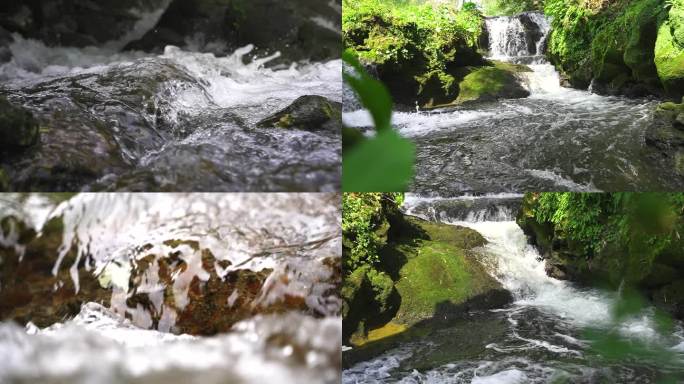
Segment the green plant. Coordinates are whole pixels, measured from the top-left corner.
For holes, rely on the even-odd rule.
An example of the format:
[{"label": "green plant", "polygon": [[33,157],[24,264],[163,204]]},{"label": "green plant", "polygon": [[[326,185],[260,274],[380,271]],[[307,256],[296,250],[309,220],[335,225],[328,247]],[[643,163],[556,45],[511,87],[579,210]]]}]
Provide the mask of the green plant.
[{"label": "green plant", "polygon": [[483,60],[475,51],[484,27],[484,20],[479,10],[473,5],[467,6],[460,10],[450,4],[440,4],[405,2],[399,2],[388,0],[345,0],[342,26],[344,47],[352,52],[365,62],[382,66],[390,70],[404,73],[406,78],[415,80],[411,86],[417,90],[431,80],[437,81],[447,94],[452,91],[455,81],[451,66],[458,62],[479,62]]},{"label": "green plant", "polygon": [[608,245],[619,246],[624,253],[615,266],[615,275],[630,280],[638,281],[648,274],[656,256],[679,236],[676,226],[684,209],[684,193],[586,193],[556,192],[536,194],[536,201],[533,214],[538,222],[552,224],[554,231],[562,237],[576,243],[583,248],[585,257],[590,258],[599,253]]},{"label": "green plant", "polygon": [[400,206],[404,198],[403,193],[344,193],[342,201],[342,225],[344,244],[348,251],[344,259],[346,274],[364,265],[373,266],[379,262],[378,250],[383,244],[381,239],[382,229],[386,230],[384,212],[384,206]]},{"label": "green plant", "polygon": [[543,8],[543,1],[539,0],[484,0],[483,5],[484,13],[489,16],[494,16],[513,15],[527,11],[540,10]]},{"label": "green plant", "polygon": [[388,92],[382,83],[369,76],[355,57],[350,52],[345,52],[342,59],[353,68],[354,73],[344,73],[344,80],[357,94],[362,104],[370,113],[373,119],[376,135],[368,140],[357,140],[352,148],[345,148],[343,163],[343,170],[342,183],[344,191],[362,192],[405,191],[413,176],[413,168],[415,160],[415,146],[408,140],[403,138],[391,128],[392,101]]}]

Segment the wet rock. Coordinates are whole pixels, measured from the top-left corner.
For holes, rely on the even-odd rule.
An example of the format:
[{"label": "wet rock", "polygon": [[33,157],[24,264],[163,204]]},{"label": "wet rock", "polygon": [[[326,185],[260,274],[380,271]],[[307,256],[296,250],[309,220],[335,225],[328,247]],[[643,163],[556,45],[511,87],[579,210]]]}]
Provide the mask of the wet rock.
[{"label": "wet rock", "polygon": [[[133,168],[139,159],[148,152],[158,149],[170,139],[184,137],[191,133],[178,128],[184,116],[171,114],[173,99],[164,95],[180,91],[202,93],[202,88],[194,79],[183,71],[162,60],[142,60],[136,62],[114,66],[101,73],[91,73],[45,81],[13,92],[16,99],[40,122],[42,142],[35,150],[18,155],[3,157],[0,161],[4,166],[15,190],[79,191],[103,176]],[[22,142],[30,142],[32,135],[25,135]],[[31,140],[37,140],[37,124],[34,129],[36,136]]]},{"label": "wet rock", "polygon": [[237,47],[253,44],[264,52],[280,51],[286,61],[310,60],[319,61],[339,57],[341,51],[339,30],[340,26],[341,1],[325,2],[314,0],[279,1],[275,0],[221,0],[217,1],[195,0],[173,0],[156,26],[138,41],[131,43],[128,49],[160,50],[167,45],[184,45],[186,37],[190,36],[206,50],[219,54],[223,54]]},{"label": "wet rock", "polygon": [[[227,331],[236,323],[257,315],[281,313],[293,311],[319,317],[326,315],[318,311],[306,293],[296,293],[287,289],[291,279],[299,277],[297,284],[307,284],[299,275],[304,271],[275,269],[250,270],[232,266],[229,261],[216,259],[209,250],[200,248],[197,242],[189,241],[169,240],[164,243],[164,247],[154,247],[136,256],[127,286],[128,291],[119,291],[115,285],[111,301],[112,308],[124,316],[131,318],[134,324],[144,328],[151,328],[166,332],[211,335]],[[331,290],[319,294],[336,296],[340,275],[333,272],[340,267],[338,262],[330,261],[331,278],[327,281],[313,282],[312,290],[316,284],[331,284]]]},{"label": "wet rock", "polygon": [[284,128],[293,128],[314,131],[324,131],[339,132],[341,128],[341,103],[335,102],[321,96],[309,95],[300,97],[287,107],[264,119],[258,122],[257,126],[261,127]]},{"label": "wet rock", "polygon": [[652,298],[657,306],[673,314],[677,318],[681,319],[684,318],[684,280],[678,280],[665,286],[658,290],[653,294]]},{"label": "wet rock", "polygon": [[36,144],[39,139],[39,127],[38,123],[31,112],[23,108],[15,106],[9,102],[4,97],[0,97],[0,151],[19,151]]},{"label": "wet rock", "polygon": [[666,102],[659,105],[654,114],[654,121],[648,128],[645,135],[645,140],[646,144],[659,149],[664,157],[668,159],[672,167],[680,175],[684,177],[684,99],[682,104],[678,104],[671,102]]},{"label": "wet rock", "polygon": [[501,99],[522,98],[530,96],[529,91],[522,86],[521,81],[518,77],[520,73],[530,71],[527,66],[495,62],[493,66],[487,66],[479,68],[468,74],[464,78],[459,84],[459,93],[455,103],[459,104],[467,102],[488,101]]},{"label": "wet rock", "polygon": [[[92,268],[87,261],[77,258],[73,250],[68,249],[62,262],[67,268],[58,269],[53,272],[62,238],[63,224],[61,219],[57,218],[52,220],[45,225],[40,236],[32,229],[15,217],[6,217],[1,221],[5,239],[13,228],[17,246],[0,246],[0,304],[0,319],[5,320],[11,319],[25,325],[29,321],[40,327],[45,327],[77,313],[82,303],[89,301],[99,302],[109,300],[110,293],[100,287],[97,281],[88,269]],[[79,286],[78,293],[73,283],[73,277],[78,275]],[[70,271],[70,266],[74,266],[74,276]]]},{"label": "wet rock", "polygon": [[61,217],[53,218],[42,229],[40,235],[17,218],[11,216],[2,218],[0,238],[12,241],[0,246],[0,320],[14,320],[22,324],[32,321],[38,327],[45,327],[77,314],[83,304],[90,302],[103,303],[139,327],[167,332],[209,335],[227,331],[237,322],[262,314],[297,312],[320,318],[331,313],[322,312],[322,307],[329,308],[324,301],[338,297],[341,281],[339,256],[310,262],[320,263],[330,272],[324,277],[313,277],[307,281],[305,266],[289,265],[271,269],[251,270],[214,257],[208,249],[201,249],[197,241],[169,240],[157,245],[147,244],[140,247],[130,262],[124,259],[116,259],[99,269],[91,258],[78,256],[75,244],[65,250],[64,258],[58,257],[63,238],[64,225]]},{"label": "wet rock", "polygon": [[[387,219],[390,225],[387,231],[388,240],[380,251],[379,271],[366,266],[354,271],[346,278],[342,289],[343,303],[343,341],[364,345],[368,334],[390,324],[404,329],[427,322],[441,322],[461,318],[470,312],[502,307],[512,301],[512,295],[489,275],[483,266],[475,258],[476,249],[486,243],[485,239],[472,229],[425,221],[417,218],[387,212]],[[345,239],[348,248],[350,239]]]}]

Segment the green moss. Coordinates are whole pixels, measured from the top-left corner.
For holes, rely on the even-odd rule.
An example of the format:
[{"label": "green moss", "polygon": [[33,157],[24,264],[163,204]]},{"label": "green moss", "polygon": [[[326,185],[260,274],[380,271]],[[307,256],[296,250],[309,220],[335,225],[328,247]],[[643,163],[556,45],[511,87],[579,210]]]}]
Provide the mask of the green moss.
[{"label": "green moss", "polygon": [[684,47],[678,44],[673,37],[671,22],[666,22],[661,25],[658,31],[658,35],[655,48],[655,63],[659,77],[665,89],[670,95],[679,96],[684,92]]},{"label": "green moss", "polygon": [[482,67],[474,70],[463,78],[459,85],[459,93],[456,102],[461,103],[469,101],[484,100],[492,100],[502,98],[517,98],[529,96],[529,92],[524,89],[520,84],[518,79],[515,73],[530,71],[528,67],[497,62],[494,66]]},{"label": "green moss", "polygon": [[458,304],[466,300],[473,292],[471,291],[472,277],[467,270],[464,254],[462,250],[440,242],[424,242],[418,250],[416,257],[410,259],[400,272],[401,277],[396,287],[402,299],[398,317],[407,321],[423,318],[430,318],[434,313],[436,305],[446,301]]},{"label": "green moss", "polygon": [[370,269],[367,274],[371,287],[374,293],[374,300],[378,305],[380,312],[384,312],[390,309],[391,304],[390,301],[390,297],[394,290],[394,283],[390,277],[386,273],[371,269]]},{"label": "green moss", "polygon": [[285,114],[280,118],[276,124],[278,127],[283,128],[288,128],[292,126],[293,124],[293,119],[291,115],[292,114]]},{"label": "green moss", "polygon": [[479,65],[483,63],[482,57],[477,51],[479,39],[484,29],[484,17],[474,8],[459,10],[447,4],[418,4],[406,2],[399,3],[389,0],[343,0],[343,35],[344,47],[358,55],[361,60],[376,66],[382,81],[387,84],[396,101],[411,104],[418,98],[420,103],[431,99],[439,101],[456,95],[456,68],[468,65]]},{"label": "green moss", "polygon": [[500,16],[517,14],[528,11],[543,10],[543,0],[483,0],[482,2],[484,13],[488,16]]},{"label": "green moss", "polygon": [[664,0],[618,0],[601,4],[576,0],[546,0],[545,12],[553,18],[552,24],[553,30],[549,42],[549,56],[574,86],[586,87],[593,78],[618,90],[631,83],[641,83],[654,91],[662,87],[654,59],[658,54],[653,52],[658,34],[658,28],[667,14]]},{"label": "green moss", "polygon": [[[681,245],[675,245],[680,255],[667,261],[663,261],[661,255],[668,252],[673,244],[679,244],[679,234],[683,227],[682,209],[684,205],[684,194],[646,193],[541,193],[528,195],[524,201],[525,208],[518,221],[526,232],[531,232],[545,255],[554,258],[553,262],[564,265],[576,278],[597,277],[616,285],[624,281],[638,285],[650,275],[653,265],[662,264],[676,266],[684,262],[681,253]],[[540,231],[539,228],[550,228],[550,231]],[[532,226],[530,222],[536,223],[538,227]]]}]

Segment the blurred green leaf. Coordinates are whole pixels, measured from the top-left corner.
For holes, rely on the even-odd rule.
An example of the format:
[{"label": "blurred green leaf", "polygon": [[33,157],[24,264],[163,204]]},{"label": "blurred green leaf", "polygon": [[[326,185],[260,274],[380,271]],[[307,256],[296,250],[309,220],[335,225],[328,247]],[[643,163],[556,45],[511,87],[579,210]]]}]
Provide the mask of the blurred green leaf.
[{"label": "blurred green leaf", "polygon": [[343,78],[357,94],[361,102],[371,114],[374,121],[375,127],[378,132],[391,129],[390,125],[392,110],[392,102],[390,94],[382,83],[368,75],[355,56],[349,52],[343,52],[343,59],[346,63],[353,67],[356,73],[352,74],[344,73]]},{"label": "blurred green leaf", "polygon": [[415,155],[415,149],[413,143],[401,137],[394,131],[390,129],[379,133],[373,138],[365,141],[345,153],[343,161],[343,191],[364,192],[393,192],[406,190],[407,186],[413,175],[413,166]]},{"label": "blurred green leaf", "polygon": [[342,59],[355,69],[353,74],[347,73],[343,74],[345,82],[355,91],[364,107],[369,111],[373,119],[377,135],[371,138],[366,139],[350,132],[345,132],[343,164],[343,190],[347,192],[394,192],[405,191],[413,177],[415,157],[415,147],[412,142],[402,137],[391,128],[392,102],[390,94],[382,83],[368,75],[354,55],[349,52],[345,52]]}]

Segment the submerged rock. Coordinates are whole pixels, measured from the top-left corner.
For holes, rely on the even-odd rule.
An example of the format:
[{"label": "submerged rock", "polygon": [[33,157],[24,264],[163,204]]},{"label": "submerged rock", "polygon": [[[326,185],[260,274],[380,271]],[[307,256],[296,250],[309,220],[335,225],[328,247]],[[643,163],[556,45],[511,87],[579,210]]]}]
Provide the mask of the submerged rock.
[{"label": "submerged rock", "polygon": [[341,125],[341,103],[335,102],[321,96],[311,95],[306,95],[298,98],[287,107],[264,119],[256,124],[261,127],[288,128],[294,128],[312,131],[324,131],[339,132]]},{"label": "submerged rock", "polygon": [[37,143],[39,139],[39,126],[32,113],[24,108],[17,107],[8,102],[6,98],[0,96],[0,152],[5,151],[19,151]]}]

